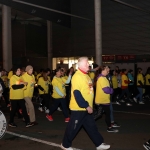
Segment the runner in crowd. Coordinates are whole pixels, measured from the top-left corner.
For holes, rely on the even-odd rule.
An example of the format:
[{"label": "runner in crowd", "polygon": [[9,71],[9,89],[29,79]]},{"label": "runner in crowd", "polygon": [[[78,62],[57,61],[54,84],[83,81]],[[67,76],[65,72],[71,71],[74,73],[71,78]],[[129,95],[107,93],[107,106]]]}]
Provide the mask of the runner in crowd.
[{"label": "runner in crowd", "polygon": [[[118,99],[119,99],[119,101],[124,103],[125,101],[126,103],[127,106],[132,106],[132,105],[129,101],[130,94],[129,91],[128,86],[130,82],[127,76],[128,71],[126,70],[128,69],[124,69],[122,70],[121,83],[121,87],[122,91],[121,94]],[[124,98],[126,95],[126,99]]]},{"label": "runner in crowd", "polygon": [[39,108],[38,108],[41,112],[45,110],[45,113],[49,114],[47,113],[49,113],[50,101],[51,98],[49,94],[49,89],[51,82],[50,77],[48,75],[47,70],[44,70],[41,77],[40,76],[37,83],[38,87],[40,96],[42,98],[42,102],[40,104]]},{"label": "runner in crowd", "polygon": [[[99,109],[98,107],[102,107],[102,110],[104,110],[105,116],[105,121],[107,125],[107,131],[110,132],[118,132],[118,130],[112,127],[111,120],[111,113],[110,106],[111,100],[109,99],[111,99],[110,95],[113,94],[113,88],[110,87],[110,84],[108,79],[107,78],[108,73],[109,75],[109,70],[110,70],[108,66],[103,66],[99,68],[99,75],[95,77],[97,78],[96,85],[96,91],[95,102],[97,106],[97,110],[98,109]],[[99,113],[95,113],[94,116],[95,120],[96,119],[99,117]]]},{"label": "runner in crowd", "polygon": [[78,65],[79,69],[74,75],[71,82],[71,98],[70,102],[71,116],[70,121],[66,129],[66,131],[62,142],[61,147],[63,150],[73,150],[73,148],[71,148],[72,142],[74,138],[78,132],[81,128],[83,126],[86,131],[95,145],[97,150],[104,149],[102,150],[109,149],[110,147],[110,145],[104,144],[103,141],[104,141],[103,138],[100,133],[99,133],[94,120],[93,115],[91,115],[93,112],[93,102],[94,94],[93,89],[92,82],[89,76],[87,75],[89,68],[88,58],[86,57],[80,57],[78,61]]},{"label": "runner in crowd", "polygon": [[11,127],[17,127],[17,126],[14,122],[14,118],[16,111],[17,113],[18,104],[21,107],[23,116],[25,120],[26,126],[27,127],[33,126],[32,122],[31,124],[30,121],[30,120],[26,110],[25,102],[24,97],[24,91],[27,87],[28,83],[23,81],[21,78],[21,72],[20,67],[14,67],[13,72],[14,75],[10,78],[10,98],[11,106],[10,117],[9,124],[7,124]]},{"label": "runner in crowd", "polygon": [[69,83],[71,79],[71,76],[72,72],[70,72],[68,79],[62,78],[61,76],[62,74],[61,69],[60,67],[56,69],[56,73],[52,81],[53,88],[53,92],[52,96],[54,104],[50,107],[49,115],[48,113],[46,116],[46,117],[49,121],[53,121],[53,119],[52,115],[56,109],[57,109],[60,104],[61,104],[63,113],[65,118],[65,122],[69,122],[69,115],[67,107],[66,98],[66,93],[65,84]]},{"label": "runner in crowd", "polygon": [[137,103],[139,100],[139,104],[144,104],[143,98],[143,94],[144,82],[144,78],[142,73],[142,69],[140,68],[138,68],[137,81],[137,88],[139,93],[135,96],[137,97],[134,97],[134,101]]}]

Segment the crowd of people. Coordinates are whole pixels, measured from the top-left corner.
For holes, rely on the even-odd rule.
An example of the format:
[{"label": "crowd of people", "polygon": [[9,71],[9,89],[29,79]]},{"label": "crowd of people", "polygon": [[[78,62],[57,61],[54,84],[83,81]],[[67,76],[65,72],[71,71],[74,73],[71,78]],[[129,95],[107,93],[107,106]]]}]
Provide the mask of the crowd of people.
[{"label": "crowd of people", "polygon": [[[39,99],[39,105],[38,110],[45,111],[48,121],[53,121],[53,113],[57,110],[62,110],[64,117],[64,121],[68,123],[64,137],[61,146],[62,149],[67,150],[72,150],[71,145],[74,138],[82,126],[84,127],[91,139],[95,145],[97,150],[102,149],[109,149],[110,145],[103,143],[104,141],[103,137],[98,131],[95,122],[98,119],[105,113],[105,120],[107,127],[107,132],[119,132],[118,127],[121,127],[118,123],[114,121],[113,108],[113,102],[120,106],[124,103],[128,106],[133,106],[135,102],[142,106],[150,97],[150,66],[147,71],[144,75],[141,68],[137,68],[134,73],[132,69],[129,70],[125,69],[121,69],[117,66],[113,70],[108,66],[99,66],[94,63],[93,67],[89,65],[87,57],[81,57],[78,61],[78,70],[76,70],[72,67],[69,69],[59,67],[53,71],[48,68],[46,69],[41,69],[38,74],[31,65],[24,67],[15,66],[8,72],[4,69],[0,69],[0,98],[5,101],[6,106],[10,108],[10,118],[8,124],[11,127],[17,127],[14,120],[15,115],[18,114],[18,117],[22,117],[25,123],[25,127],[30,127],[39,124],[36,120],[35,110],[33,102],[33,99]],[[144,143],[144,147],[150,146],[149,142]]]}]

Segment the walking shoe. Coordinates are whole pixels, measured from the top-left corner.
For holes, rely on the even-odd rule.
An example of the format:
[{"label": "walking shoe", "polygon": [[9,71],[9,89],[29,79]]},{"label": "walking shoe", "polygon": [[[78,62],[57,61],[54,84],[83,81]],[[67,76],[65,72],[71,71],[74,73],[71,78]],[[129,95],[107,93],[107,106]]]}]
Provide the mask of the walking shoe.
[{"label": "walking shoe", "polygon": [[41,107],[39,107],[38,110],[42,112],[43,112],[43,108]]},{"label": "walking shoe", "polygon": [[57,109],[58,111],[62,111],[59,106]]},{"label": "walking shoe", "polygon": [[130,103],[126,103],[126,106],[132,106],[132,104]]},{"label": "walking shoe", "polygon": [[146,150],[150,150],[150,144],[147,142],[143,144],[143,146]]},{"label": "walking shoe", "polygon": [[133,102],[133,99],[130,98],[129,100],[131,101],[129,102]]},{"label": "walking shoe", "polygon": [[112,127],[108,128],[107,127],[107,132],[118,132],[119,130]]},{"label": "walking shoe", "polygon": [[112,122],[111,125],[111,127],[115,128],[116,127],[120,127],[119,123],[118,125],[117,122]]},{"label": "walking shoe", "polygon": [[9,126],[12,127],[16,127],[18,126],[14,123],[9,123]]},{"label": "walking shoe", "polygon": [[120,102],[124,103],[125,101],[124,100],[120,100]]},{"label": "walking shoe", "polygon": [[46,109],[45,112],[46,113],[48,114],[49,113],[49,109]]},{"label": "walking shoe", "polygon": [[135,103],[137,103],[137,99],[134,97],[133,99]]},{"label": "walking shoe", "polygon": [[117,106],[118,105],[121,105],[119,101],[116,101]]},{"label": "walking shoe", "polygon": [[31,123],[27,123],[26,126],[27,128],[33,126],[33,124]]},{"label": "walking shoe", "polygon": [[139,101],[139,104],[146,104],[142,101]]},{"label": "walking shoe", "polygon": [[46,117],[49,121],[53,121],[53,120],[52,116],[47,114]]},{"label": "walking shoe", "polygon": [[103,143],[99,146],[95,148],[97,149],[95,150],[106,150],[110,148],[110,145]]},{"label": "walking shoe", "polygon": [[38,125],[39,124],[35,121],[30,123],[33,125],[34,127],[34,125]]},{"label": "walking shoe", "polygon": [[73,148],[69,147],[70,148],[65,148],[61,143],[61,147],[60,145],[61,149],[66,150],[73,150]]},{"label": "walking shoe", "polygon": [[68,118],[65,118],[65,122],[69,122],[70,120],[69,116]]}]

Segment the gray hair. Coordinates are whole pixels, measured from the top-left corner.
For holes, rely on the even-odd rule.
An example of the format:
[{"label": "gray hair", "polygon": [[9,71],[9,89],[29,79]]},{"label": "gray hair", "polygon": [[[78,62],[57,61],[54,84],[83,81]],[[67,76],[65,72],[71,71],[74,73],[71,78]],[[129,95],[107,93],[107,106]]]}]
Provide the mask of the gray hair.
[{"label": "gray hair", "polygon": [[80,57],[78,60],[78,67],[80,68],[82,65],[83,60],[87,60],[88,62],[88,57]]}]

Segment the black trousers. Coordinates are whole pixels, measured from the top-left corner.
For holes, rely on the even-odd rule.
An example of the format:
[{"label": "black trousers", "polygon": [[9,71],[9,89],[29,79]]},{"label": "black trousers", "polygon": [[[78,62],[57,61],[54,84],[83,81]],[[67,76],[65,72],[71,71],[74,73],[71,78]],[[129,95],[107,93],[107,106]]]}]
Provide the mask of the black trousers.
[{"label": "black trousers", "polygon": [[9,88],[5,88],[4,93],[3,91],[3,96],[6,104],[7,106],[10,102],[9,101]]},{"label": "black trousers", "polygon": [[112,90],[114,90],[114,91],[112,95],[112,102],[115,102],[117,98],[117,97],[120,93],[120,89],[118,88],[116,88]]},{"label": "black trousers", "polygon": [[[102,136],[101,135],[98,131],[98,129],[95,122],[94,118],[92,114],[88,114],[88,112],[86,111],[71,111],[71,115],[70,120],[67,126],[64,137],[62,143],[62,145],[66,148],[67,148],[71,147],[73,139],[74,139],[78,132],[81,128],[83,125],[83,127],[86,131],[89,136],[95,145],[97,147],[103,143],[103,141],[104,141]],[[85,139],[80,139],[83,140]]]},{"label": "black trousers", "polygon": [[48,110],[50,106],[50,102],[52,98],[51,98],[50,94],[41,94],[40,96],[42,99],[42,106],[45,106]]},{"label": "black trousers", "polygon": [[107,125],[107,127],[111,127],[111,123],[110,112],[110,105],[101,105],[104,111],[105,115],[105,121]]},{"label": "black trousers", "polygon": [[145,94],[143,95],[148,96],[146,95],[150,96],[150,85],[146,85],[145,88]]},{"label": "black trousers", "polygon": [[69,115],[66,103],[66,99],[64,98],[59,98],[57,99],[53,98],[53,105],[49,108],[50,110],[49,115],[52,115],[59,106],[60,104],[62,106],[62,110],[65,117],[66,118],[70,117],[69,116]]},{"label": "black trousers", "polygon": [[10,100],[11,104],[10,119],[9,123],[13,123],[14,122],[14,118],[16,111],[17,113],[18,105],[19,105],[22,110],[22,113],[26,123],[29,123],[30,122],[29,117],[26,110],[25,101],[24,99],[19,99],[21,100]]}]

